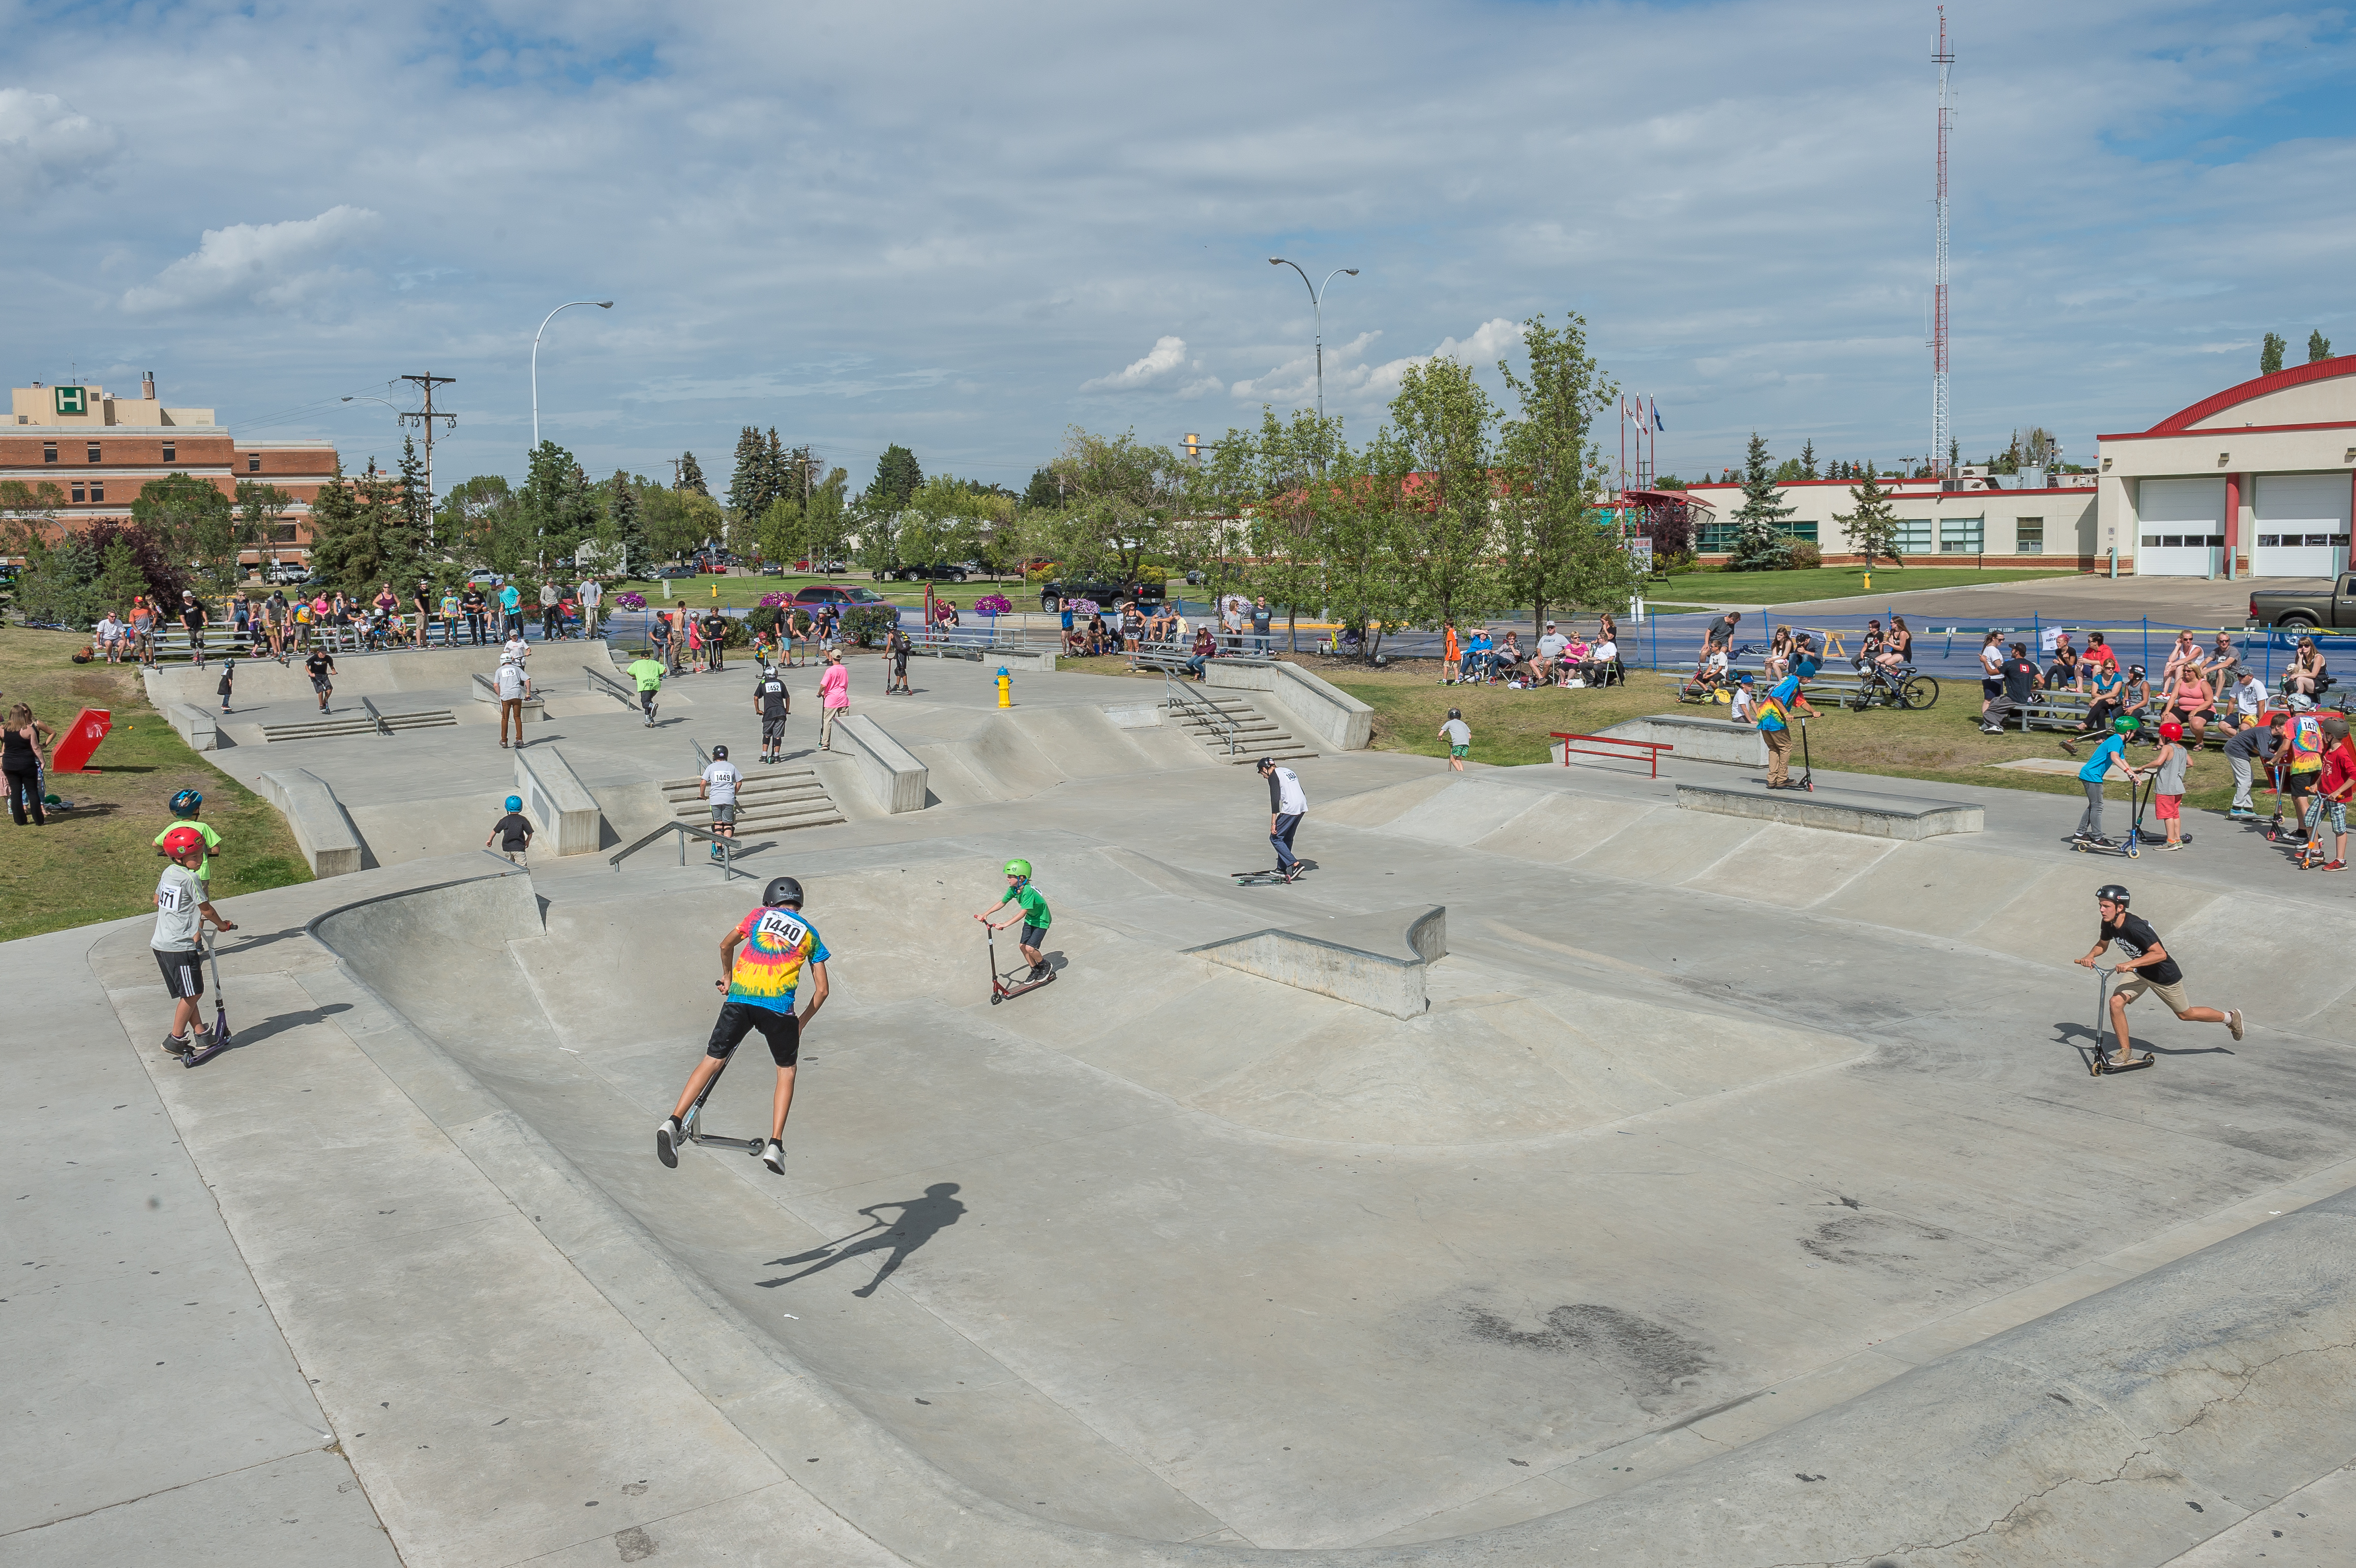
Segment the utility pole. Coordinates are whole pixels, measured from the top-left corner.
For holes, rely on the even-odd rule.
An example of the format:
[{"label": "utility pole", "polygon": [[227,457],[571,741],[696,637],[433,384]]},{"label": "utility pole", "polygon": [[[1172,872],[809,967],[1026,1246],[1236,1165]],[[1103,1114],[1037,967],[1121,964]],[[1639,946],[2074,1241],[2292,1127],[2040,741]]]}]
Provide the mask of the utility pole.
[{"label": "utility pole", "polygon": [[1945,457],[1951,443],[1949,390],[1949,137],[1951,123],[1949,73],[1954,57],[1947,37],[1944,5],[1939,7],[1938,40],[1933,59],[1939,69],[1936,138],[1934,289],[1931,347],[1933,361],[1932,465],[1940,477],[1954,477]]},{"label": "utility pole", "polygon": [[435,429],[434,421],[438,419],[455,426],[455,414],[436,411],[434,407],[434,390],[436,386],[454,384],[455,379],[427,375],[404,375],[399,379],[420,384],[423,394],[423,410],[418,412],[401,412],[401,422],[417,421],[423,426],[428,491],[427,506],[428,544],[434,543],[434,511],[435,496],[433,452]]}]

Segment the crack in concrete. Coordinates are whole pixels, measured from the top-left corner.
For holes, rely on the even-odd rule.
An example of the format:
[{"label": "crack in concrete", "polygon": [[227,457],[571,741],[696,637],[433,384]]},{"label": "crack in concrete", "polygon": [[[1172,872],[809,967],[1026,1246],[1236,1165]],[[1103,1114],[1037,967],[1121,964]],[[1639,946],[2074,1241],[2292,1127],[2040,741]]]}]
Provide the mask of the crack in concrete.
[{"label": "crack in concrete", "polygon": [[333,1445],[311,1444],[256,1462],[198,1477],[144,1494],[100,1504],[77,1513],[59,1517],[0,1533],[0,1540],[6,1540],[135,1504],[244,1472],[283,1463],[306,1454],[321,1452]]}]

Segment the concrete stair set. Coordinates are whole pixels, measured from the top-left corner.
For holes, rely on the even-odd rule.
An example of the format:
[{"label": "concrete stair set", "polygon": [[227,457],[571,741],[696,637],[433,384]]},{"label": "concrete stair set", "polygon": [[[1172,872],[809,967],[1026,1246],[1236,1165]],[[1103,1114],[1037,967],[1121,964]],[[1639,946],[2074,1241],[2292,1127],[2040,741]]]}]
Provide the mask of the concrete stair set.
[{"label": "concrete stair set", "polygon": [[[378,727],[377,720],[365,713],[322,718],[317,720],[263,726],[262,732],[267,743],[375,733]],[[452,710],[442,709],[381,715],[384,726],[393,731],[412,730],[455,725],[457,721]]]},{"label": "concrete stair set", "polygon": [[1172,702],[1166,710],[1169,721],[1200,739],[1207,747],[1226,760],[1237,764],[1255,764],[1262,756],[1280,761],[1315,757],[1316,751],[1297,741],[1285,729],[1263,715],[1245,698],[1198,693],[1195,700],[1223,715],[1237,731],[1235,750],[1229,754],[1223,727],[1194,705]]},{"label": "concrete stair set", "polygon": [[[748,773],[738,787],[736,832],[741,838],[751,834],[837,824],[846,820],[812,768],[780,766]],[[698,827],[711,826],[711,804],[698,795],[701,780],[691,777],[663,782],[659,788],[676,820]]]}]

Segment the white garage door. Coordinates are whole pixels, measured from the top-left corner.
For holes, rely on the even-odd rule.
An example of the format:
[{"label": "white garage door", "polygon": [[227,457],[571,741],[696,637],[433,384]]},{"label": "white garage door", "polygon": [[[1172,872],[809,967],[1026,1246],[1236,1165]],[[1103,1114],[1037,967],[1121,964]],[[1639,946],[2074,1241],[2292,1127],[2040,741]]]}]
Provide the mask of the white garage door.
[{"label": "white garage door", "polygon": [[2136,504],[2139,521],[2136,570],[2139,575],[2222,576],[2224,534],[2225,481],[2221,478],[2145,480],[2139,485]]},{"label": "white garage door", "polygon": [[2330,577],[2347,570],[2351,530],[2351,480],[2344,474],[2258,475],[2254,481],[2252,571],[2254,576]]}]

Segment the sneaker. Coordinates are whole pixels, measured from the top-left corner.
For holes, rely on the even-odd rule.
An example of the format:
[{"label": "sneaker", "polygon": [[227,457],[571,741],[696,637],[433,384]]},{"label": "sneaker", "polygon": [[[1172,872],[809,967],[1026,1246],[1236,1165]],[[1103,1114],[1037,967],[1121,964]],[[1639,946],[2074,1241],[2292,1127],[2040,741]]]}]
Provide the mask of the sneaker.
[{"label": "sneaker", "polygon": [[773,1173],[782,1175],[784,1168],[784,1151],[780,1141],[773,1138],[765,1146],[761,1157],[765,1166]]},{"label": "sneaker", "polygon": [[683,1136],[677,1117],[667,1117],[659,1126],[657,1132],[657,1157],[666,1168],[676,1168],[678,1162],[677,1151]]},{"label": "sneaker", "polygon": [[190,1054],[197,1049],[187,1037],[176,1035],[167,1035],[162,1043],[166,1052],[176,1057],[184,1057]]},{"label": "sneaker", "polygon": [[1035,981],[1051,973],[1051,967],[1043,962],[1032,966],[1025,976],[1026,981]]},{"label": "sneaker", "polygon": [[2180,840],[2164,841],[2155,848],[2164,851],[2174,851],[2184,848],[2184,842]]},{"label": "sneaker", "polygon": [[2240,1009],[2229,1009],[2226,1020],[2233,1039],[2238,1042],[2244,1039],[2244,1015]]}]

